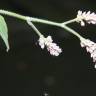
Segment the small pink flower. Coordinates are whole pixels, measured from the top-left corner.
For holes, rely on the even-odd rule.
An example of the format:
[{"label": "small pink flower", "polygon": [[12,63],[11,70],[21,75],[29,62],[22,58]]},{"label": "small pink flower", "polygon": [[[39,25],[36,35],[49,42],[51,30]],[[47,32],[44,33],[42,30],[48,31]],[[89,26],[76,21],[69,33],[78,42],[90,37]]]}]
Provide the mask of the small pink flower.
[{"label": "small pink flower", "polygon": [[81,47],[86,47],[87,52],[89,52],[91,56],[92,59],[93,57],[93,61],[95,64],[95,68],[96,66],[96,43],[95,43],[92,41],[88,39],[84,39],[86,40],[82,40],[81,43]]},{"label": "small pink flower", "polygon": [[77,22],[80,22],[81,26],[85,26],[85,22],[83,21],[85,21],[90,24],[96,24],[96,14],[93,12],[92,14],[90,11],[86,12],[78,11],[77,18]]},{"label": "small pink flower", "polygon": [[53,43],[53,41],[51,37],[52,36],[48,36],[46,39],[44,36],[41,36],[39,39],[39,45],[40,45],[42,49],[44,49],[46,45],[48,51],[49,51],[51,55],[58,56],[62,51],[60,47],[59,49],[59,45],[58,47],[56,43]]}]

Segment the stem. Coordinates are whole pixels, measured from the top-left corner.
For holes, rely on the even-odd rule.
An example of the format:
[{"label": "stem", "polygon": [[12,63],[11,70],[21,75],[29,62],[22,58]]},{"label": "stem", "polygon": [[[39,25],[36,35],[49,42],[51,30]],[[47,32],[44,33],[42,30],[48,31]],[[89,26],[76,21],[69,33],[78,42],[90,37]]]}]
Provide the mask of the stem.
[{"label": "stem", "polygon": [[27,21],[28,25],[30,25],[39,36],[43,35],[39,32],[39,31],[34,25],[31,21]]},{"label": "stem", "polygon": [[26,17],[22,15],[12,12],[4,10],[0,10],[0,13],[6,15],[17,18],[22,20],[26,20]]},{"label": "stem", "polygon": [[65,24],[64,25],[72,23],[77,21],[77,18],[73,19],[72,19],[61,24]]},{"label": "stem", "polygon": [[41,19],[30,17],[30,21],[35,22],[41,23],[49,25],[56,26],[60,27],[61,25],[61,23],[59,23],[47,20]]},{"label": "stem", "polygon": [[[0,12],[1,14],[8,15],[8,16],[14,17],[19,19],[27,21],[27,22],[36,32],[39,36],[42,35],[39,31],[34,25],[32,22],[38,22],[38,23],[48,24],[49,25],[60,27],[68,31],[69,32],[76,36],[81,40],[82,39],[84,39],[81,35],[78,34],[77,32],[67,26],[66,26],[66,24],[72,23],[75,22],[77,20],[77,18],[67,21],[63,23],[57,23],[57,22],[49,21],[50,20],[38,19],[38,18],[28,17],[28,16],[24,16],[13,12],[9,12],[10,11],[0,10]],[[28,18],[30,19],[28,20]],[[31,21],[33,21],[31,22]]]},{"label": "stem", "polygon": [[[0,10],[0,13],[6,15],[17,18],[23,20],[24,20],[27,21],[25,20],[29,17],[28,16],[24,16],[16,13],[4,10]],[[60,28],[60,23],[54,22],[47,20],[41,19],[30,17],[29,16],[30,20],[30,21],[35,22],[36,22],[42,23],[50,25],[59,26]]]},{"label": "stem", "polygon": [[69,32],[76,36],[81,40],[84,39],[82,36],[72,29],[65,25],[63,25],[62,28],[63,28]]}]

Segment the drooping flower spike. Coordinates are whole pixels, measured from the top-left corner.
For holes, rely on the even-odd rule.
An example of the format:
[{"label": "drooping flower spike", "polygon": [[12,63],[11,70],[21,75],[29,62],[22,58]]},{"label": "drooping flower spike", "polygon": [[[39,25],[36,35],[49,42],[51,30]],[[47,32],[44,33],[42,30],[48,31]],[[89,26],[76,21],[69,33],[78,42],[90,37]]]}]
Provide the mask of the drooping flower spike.
[{"label": "drooping flower spike", "polygon": [[89,24],[96,24],[96,15],[93,11],[92,14],[89,10],[88,12],[83,12],[79,10],[77,16],[77,22],[78,22],[82,25],[80,26],[85,26],[85,22],[87,22]]},{"label": "drooping flower spike", "polygon": [[86,47],[87,52],[89,52],[91,56],[92,59],[93,57],[93,61],[95,64],[95,69],[96,67],[96,43],[95,43],[92,41],[88,39],[84,39],[86,40],[82,40],[80,44],[81,44],[81,47]]},{"label": "drooping flower spike", "polygon": [[53,43],[53,41],[51,37],[52,36],[48,36],[46,39],[44,36],[41,36],[38,41],[39,41],[39,45],[40,45],[42,49],[44,49],[46,45],[48,51],[49,51],[51,55],[56,56],[58,56],[62,51],[61,47],[60,49],[59,46],[58,47],[56,43]]}]

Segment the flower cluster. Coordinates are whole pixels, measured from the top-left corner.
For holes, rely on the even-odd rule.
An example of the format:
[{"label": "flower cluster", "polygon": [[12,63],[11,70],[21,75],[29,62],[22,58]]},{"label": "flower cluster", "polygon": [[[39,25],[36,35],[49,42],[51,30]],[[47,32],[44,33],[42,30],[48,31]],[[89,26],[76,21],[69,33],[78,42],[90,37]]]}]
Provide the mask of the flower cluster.
[{"label": "flower cluster", "polygon": [[46,45],[48,51],[49,51],[51,55],[58,56],[62,51],[59,47],[59,45],[58,47],[56,43],[53,43],[53,41],[51,37],[52,36],[48,36],[46,39],[44,36],[40,36],[39,41],[39,45],[40,45],[42,49],[44,49]]},{"label": "flower cluster", "polygon": [[96,43],[93,43],[95,42],[88,40],[90,39],[84,39],[86,40],[82,40],[81,43],[81,47],[86,47],[87,53],[88,51],[91,55],[91,58],[93,58],[93,62],[95,63],[95,69],[96,67]]},{"label": "flower cluster", "polygon": [[90,24],[96,24],[96,15],[93,11],[92,14],[90,11],[86,12],[78,11],[77,18],[77,22],[80,22],[81,26],[85,26],[85,22],[84,22],[85,20],[88,24],[92,23]]}]

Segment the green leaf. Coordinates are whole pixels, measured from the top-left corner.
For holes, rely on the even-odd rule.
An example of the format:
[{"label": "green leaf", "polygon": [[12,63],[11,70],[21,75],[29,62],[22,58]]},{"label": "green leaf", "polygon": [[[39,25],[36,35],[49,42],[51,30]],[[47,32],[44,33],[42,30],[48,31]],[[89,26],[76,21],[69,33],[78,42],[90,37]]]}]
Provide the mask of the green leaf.
[{"label": "green leaf", "polygon": [[0,15],[0,35],[4,42],[7,48],[6,51],[10,50],[9,49],[8,36],[8,32],[7,25],[3,17],[3,16]]}]

